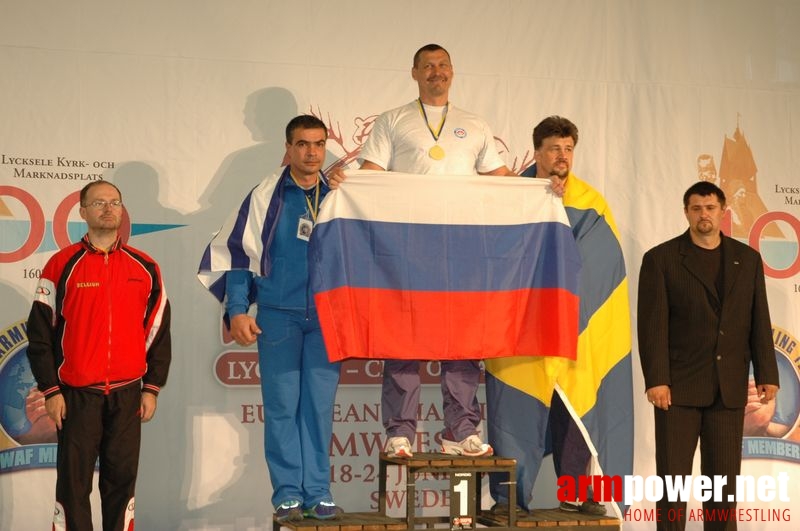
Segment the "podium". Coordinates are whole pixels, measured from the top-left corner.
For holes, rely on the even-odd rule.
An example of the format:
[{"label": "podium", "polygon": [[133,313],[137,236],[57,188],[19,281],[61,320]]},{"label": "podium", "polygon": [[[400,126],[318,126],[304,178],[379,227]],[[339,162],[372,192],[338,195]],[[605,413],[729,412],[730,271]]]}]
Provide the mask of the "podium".
[{"label": "podium", "polygon": [[[493,456],[489,457],[475,457],[459,456],[436,453],[417,453],[411,458],[391,457],[382,452],[379,463],[379,515],[386,516],[387,509],[386,484],[388,475],[387,468],[392,465],[406,468],[406,512],[404,520],[407,529],[414,529],[417,524],[423,524],[427,527],[432,527],[436,524],[447,523],[450,530],[475,529],[478,523],[496,529],[514,529],[516,524],[516,463],[514,459]],[[448,475],[450,482],[450,516],[417,516],[415,506],[417,483],[421,475],[429,473]],[[490,472],[505,473],[509,487],[509,511],[504,515],[505,525],[497,525],[497,522],[483,519],[480,505],[481,497],[481,482],[483,475]]]},{"label": "podium", "polygon": [[[619,531],[622,523],[612,516],[596,516],[565,512],[558,509],[537,509],[527,513],[517,513],[516,508],[516,461],[510,458],[498,457],[473,457],[455,456],[438,453],[417,453],[411,458],[389,457],[385,452],[379,455],[378,502],[378,512],[346,512],[340,519],[323,521],[308,519],[298,522],[277,522],[273,516],[273,531],[278,531],[282,528],[303,531],[396,531],[416,529],[446,529],[451,531],[472,530],[480,527],[498,531],[525,530],[558,527],[559,531]],[[450,512],[448,516],[417,516],[415,504],[418,483],[426,480],[423,476],[429,473],[449,477]],[[482,475],[491,472],[504,473],[508,483],[509,510],[504,512],[493,512],[480,508]],[[405,515],[401,517],[390,517],[387,513],[387,491],[388,469],[391,465],[406,469]]]}]

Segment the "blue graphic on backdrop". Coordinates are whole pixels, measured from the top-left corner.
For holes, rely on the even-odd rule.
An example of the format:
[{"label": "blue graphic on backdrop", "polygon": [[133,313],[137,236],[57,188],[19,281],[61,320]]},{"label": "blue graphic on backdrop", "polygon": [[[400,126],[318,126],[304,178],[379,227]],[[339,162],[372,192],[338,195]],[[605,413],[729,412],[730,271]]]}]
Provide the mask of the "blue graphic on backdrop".
[{"label": "blue graphic on backdrop", "polygon": [[44,396],[38,389],[27,358],[28,343],[23,322],[18,322],[5,328],[0,334],[0,474],[28,468],[56,467],[56,428],[54,422],[48,417],[44,405]]}]

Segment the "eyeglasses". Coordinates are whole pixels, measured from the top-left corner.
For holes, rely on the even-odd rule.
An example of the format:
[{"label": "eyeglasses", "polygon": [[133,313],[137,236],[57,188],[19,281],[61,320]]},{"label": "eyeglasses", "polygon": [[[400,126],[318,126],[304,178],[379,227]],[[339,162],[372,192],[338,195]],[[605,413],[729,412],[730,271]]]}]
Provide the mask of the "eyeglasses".
[{"label": "eyeglasses", "polygon": [[86,207],[91,207],[97,210],[104,210],[107,206],[113,209],[117,209],[122,207],[122,201],[120,200],[104,201],[106,200],[96,200],[83,206]]}]

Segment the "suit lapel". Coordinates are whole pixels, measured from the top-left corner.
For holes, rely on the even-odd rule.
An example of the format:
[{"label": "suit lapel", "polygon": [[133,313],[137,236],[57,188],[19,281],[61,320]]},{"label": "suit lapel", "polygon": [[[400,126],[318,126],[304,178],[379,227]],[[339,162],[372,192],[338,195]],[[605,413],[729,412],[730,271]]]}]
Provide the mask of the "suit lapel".
[{"label": "suit lapel", "polygon": [[742,257],[735,247],[731,244],[731,240],[723,234],[722,239],[723,271],[723,300],[727,299],[735,284],[740,270]]}]

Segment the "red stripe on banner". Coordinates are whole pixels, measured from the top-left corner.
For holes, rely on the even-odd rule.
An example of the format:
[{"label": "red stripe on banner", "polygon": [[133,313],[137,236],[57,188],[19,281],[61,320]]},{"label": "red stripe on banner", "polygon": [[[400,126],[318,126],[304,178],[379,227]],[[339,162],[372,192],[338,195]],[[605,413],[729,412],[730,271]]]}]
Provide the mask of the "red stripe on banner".
[{"label": "red stripe on banner", "polygon": [[315,299],[329,359],[335,361],[351,358],[374,359],[410,359],[429,360],[480,359],[515,356],[559,356],[574,360],[576,356],[578,332],[578,297],[562,289],[527,289],[508,291],[470,292],[403,292],[394,290],[342,287],[317,294]]}]

